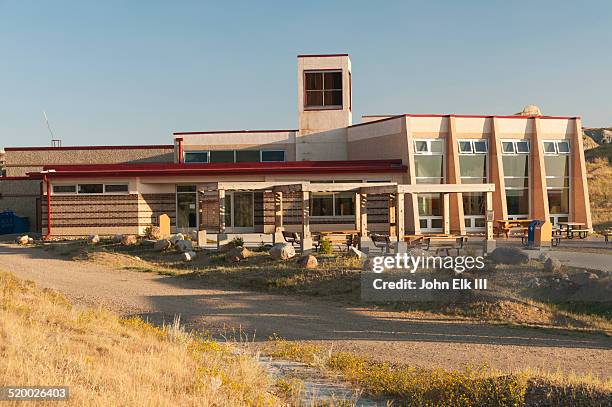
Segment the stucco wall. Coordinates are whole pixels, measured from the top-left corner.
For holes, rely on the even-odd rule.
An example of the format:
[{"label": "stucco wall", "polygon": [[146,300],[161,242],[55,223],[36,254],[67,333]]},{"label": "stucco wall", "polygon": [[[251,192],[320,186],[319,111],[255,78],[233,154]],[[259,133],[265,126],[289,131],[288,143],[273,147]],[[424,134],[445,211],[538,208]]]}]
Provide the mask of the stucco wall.
[{"label": "stucco wall", "polygon": [[35,231],[37,227],[37,209],[36,199],[40,197],[41,182],[38,180],[9,180],[0,178],[0,211],[10,210],[14,212],[19,216],[28,218],[30,223],[30,230]]}]

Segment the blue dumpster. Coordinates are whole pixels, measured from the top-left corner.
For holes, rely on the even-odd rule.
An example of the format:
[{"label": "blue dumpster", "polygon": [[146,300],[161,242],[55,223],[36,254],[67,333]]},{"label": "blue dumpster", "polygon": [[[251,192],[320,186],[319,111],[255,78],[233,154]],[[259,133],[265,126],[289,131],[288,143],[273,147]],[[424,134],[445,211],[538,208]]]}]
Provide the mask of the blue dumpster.
[{"label": "blue dumpster", "polygon": [[528,232],[527,247],[533,247],[535,242],[535,231],[536,227],[544,223],[543,221],[538,220],[534,220],[529,224],[528,228]]},{"label": "blue dumpster", "polygon": [[29,219],[24,217],[17,216],[14,212],[10,211],[5,211],[0,213],[0,234],[9,234],[24,233],[29,232]]}]

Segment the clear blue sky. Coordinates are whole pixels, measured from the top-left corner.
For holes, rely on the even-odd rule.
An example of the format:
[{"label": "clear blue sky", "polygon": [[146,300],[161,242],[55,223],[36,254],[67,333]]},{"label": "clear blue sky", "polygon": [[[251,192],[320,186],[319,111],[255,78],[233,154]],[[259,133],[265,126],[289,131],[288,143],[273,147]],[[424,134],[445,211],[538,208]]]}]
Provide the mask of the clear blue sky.
[{"label": "clear blue sky", "polygon": [[163,1],[59,1],[0,0],[0,146],[47,145],[50,139],[41,112],[46,109],[55,133],[67,145],[169,143],[172,131],[279,128],[296,128],[296,54],[350,52],[353,65],[354,123],[364,114],[414,113],[513,114],[527,104],[538,104],[547,115],[582,115],[584,126],[612,126],[612,3],[608,1],[517,1],[357,2],[305,1],[301,2]]}]

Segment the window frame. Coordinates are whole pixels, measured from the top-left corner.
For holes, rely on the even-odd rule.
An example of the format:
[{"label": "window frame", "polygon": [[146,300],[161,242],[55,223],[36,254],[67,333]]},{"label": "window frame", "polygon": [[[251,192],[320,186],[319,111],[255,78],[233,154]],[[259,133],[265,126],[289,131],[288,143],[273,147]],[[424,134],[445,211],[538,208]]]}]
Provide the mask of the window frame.
[{"label": "window frame", "polygon": [[[324,218],[338,218],[344,220],[353,218],[357,215],[355,213],[351,215],[341,215],[337,214],[336,209],[336,195],[346,193],[346,192],[312,192],[309,199],[310,211],[309,217],[317,219]],[[331,196],[332,200],[332,215],[312,215],[312,201],[313,197],[318,194],[321,195],[326,195]],[[314,183],[361,183],[365,181],[361,180],[312,180],[309,182]],[[353,211],[355,211],[355,204],[353,204]]]},{"label": "window frame", "polygon": [[[270,150],[264,149],[262,150],[260,150],[260,162],[286,162],[286,151],[284,150],[276,150],[268,149]],[[283,160],[282,161],[276,160],[263,160],[263,156],[264,152],[282,152],[283,156]]]},{"label": "window frame", "polygon": [[[60,195],[73,196],[82,195],[89,196],[112,195],[128,195],[130,194],[128,182],[115,182],[111,183],[83,183],[65,184],[61,183],[52,185],[52,195]],[[81,185],[102,185],[102,192],[98,193],[91,193],[79,192],[79,191]],[[106,185],[126,185],[126,191],[106,192]],[[54,187],[60,187],[62,186],[70,186],[74,187],[74,192],[57,192]]]},{"label": "window frame", "polygon": [[[315,69],[311,70],[303,70],[303,107],[305,111],[312,110],[342,110],[344,107],[344,77],[342,69]],[[322,75],[322,90],[315,89],[313,90],[308,90],[306,85],[307,83],[307,74],[315,74],[320,72]],[[331,73],[340,73],[340,77],[341,89],[325,89],[325,74],[329,74]],[[334,92],[341,91],[341,105],[325,105],[325,91],[330,92]],[[321,92],[322,96],[322,105],[307,105],[307,92],[313,92]]]},{"label": "window frame", "polygon": [[[504,180],[509,179],[516,179],[527,180],[527,187],[518,187],[505,185],[504,192],[506,196],[506,204],[508,203],[506,191],[509,190],[522,191],[526,190],[527,192],[528,214],[508,214],[508,219],[528,219],[531,213],[531,176],[532,168],[531,161],[528,157],[527,162],[527,175],[518,177],[516,176],[509,176],[504,173]],[[504,151],[502,143],[502,157],[505,156],[531,155],[531,142],[527,139],[505,139],[500,141],[503,143],[512,143],[513,151],[509,152]],[[517,146],[520,143],[526,143],[527,147],[527,152],[519,152]]]},{"label": "window frame", "polygon": [[[201,164],[210,163],[210,151],[208,150],[191,150],[189,151],[184,151],[183,156],[183,162],[186,164]],[[206,161],[202,161],[188,162],[187,159],[187,155],[190,154],[206,154]]]}]

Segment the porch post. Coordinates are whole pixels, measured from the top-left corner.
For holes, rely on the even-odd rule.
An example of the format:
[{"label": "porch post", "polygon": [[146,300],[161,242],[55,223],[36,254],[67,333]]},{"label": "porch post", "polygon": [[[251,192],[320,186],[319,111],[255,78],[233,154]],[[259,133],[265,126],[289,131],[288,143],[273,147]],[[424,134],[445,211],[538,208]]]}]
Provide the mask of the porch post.
[{"label": "porch post", "polygon": [[444,193],[442,194],[443,202],[443,233],[446,234],[450,234],[450,197],[449,193]]},{"label": "porch post", "polygon": [[[486,231],[484,243],[484,253],[489,253],[494,250],[496,246],[496,242],[493,237],[493,221],[486,221]],[[486,192],[485,197],[486,211],[493,211],[493,192]]]},{"label": "porch post", "polygon": [[389,237],[392,238],[396,237],[396,229],[397,225],[396,214],[396,194],[388,194],[388,208],[389,230]]},{"label": "porch post", "polygon": [[356,214],[358,214],[357,230],[359,231],[359,246],[362,251],[368,254],[373,245],[372,241],[368,234],[368,230],[367,195],[365,194],[356,194]]},{"label": "porch post", "polygon": [[273,242],[276,243],[284,241],[284,238],[282,234],[284,230],[283,221],[283,192],[275,192],[274,195],[275,219],[275,228],[273,238]]},{"label": "porch post", "polygon": [[313,244],[311,235],[309,222],[310,210],[310,192],[306,191],[301,192],[302,198],[301,196],[302,204],[301,202],[302,216],[302,223],[301,244],[301,248],[302,254],[306,254],[311,252]]},{"label": "porch post", "polygon": [[225,190],[219,188],[218,192],[219,226],[219,231],[217,237],[217,249],[222,245],[224,240],[227,240],[225,220],[226,208],[225,203],[226,205],[226,199]]},{"label": "porch post", "polygon": [[404,193],[397,192],[396,197],[396,222],[397,244],[397,253],[405,253],[407,250],[407,243],[404,239],[405,233],[405,218]]}]

